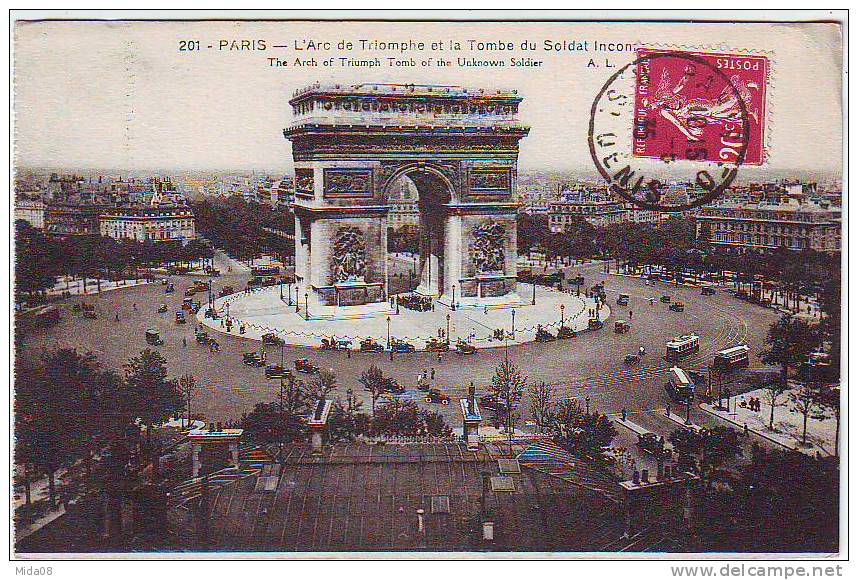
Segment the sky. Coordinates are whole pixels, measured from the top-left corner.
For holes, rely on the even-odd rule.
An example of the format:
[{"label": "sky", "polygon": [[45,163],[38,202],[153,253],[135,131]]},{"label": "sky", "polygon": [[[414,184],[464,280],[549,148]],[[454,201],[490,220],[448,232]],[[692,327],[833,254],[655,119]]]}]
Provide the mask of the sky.
[{"label": "sky", "polygon": [[[314,83],[392,82],[517,89],[524,98],[519,117],[532,131],[521,143],[520,166],[526,169],[592,171],[587,141],[589,113],[594,98],[614,70],[634,60],[634,52],[594,51],[595,42],[732,52],[748,51],[770,57],[772,74],[767,88],[769,161],[765,172],[817,171],[838,174],[842,166],[841,30],[834,24],[526,23],[242,22],[17,22],[14,33],[14,111],[16,164],[21,167],[212,170],[262,169],[285,173],[291,170],[291,149],[281,132],[293,120],[288,101],[295,89]],[[440,56],[487,59],[532,58],[543,62],[540,67],[490,68],[421,66],[421,60]],[[342,56],[363,59],[394,57],[415,59],[415,67],[342,68],[320,66],[323,59]],[[338,51],[338,42],[363,40],[426,42],[426,48],[402,53],[386,50]],[[264,40],[267,50],[217,50],[221,41]],[[515,51],[470,49],[467,41],[513,43]],[[542,51],[545,40],[573,46],[586,41],[588,50]],[[331,49],[295,51],[295,43],[306,48],[310,42],[331,42]],[[179,51],[182,40],[200,40],[200,51]],[[319,67],[294,67],[294,59],[314,57]],[[269,66],[271,56],[288,60],[288,67]],[[523,41],[535,42],[538,50],[522,52],[519,48]],[[449,42],[461,42],[463,51],[450,52]],[[431,51],[431,42],[441,43],[445,51]]]}]

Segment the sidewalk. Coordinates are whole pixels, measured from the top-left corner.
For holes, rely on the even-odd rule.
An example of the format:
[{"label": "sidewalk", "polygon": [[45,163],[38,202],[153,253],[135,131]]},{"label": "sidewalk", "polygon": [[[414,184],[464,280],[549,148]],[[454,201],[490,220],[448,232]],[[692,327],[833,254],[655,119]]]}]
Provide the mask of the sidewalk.
[{"label": "sidewalk", "polygon": [[[46,291],[47,294],[53,296],[60,296],[67,292],[72,295],[93,295],[99,293],[99,286],[96,279],[88,278],[85,289],[82,279],[67,282],[61,278],[54,287]],[[100,287],[100,292],[116,289],[132,287],[149,283],[146,279],[128,279],[116,281],[101,280]]]},{"label": "sidewalk", "polygon": [[[744,394],[745,399],[756,397],[761,399],[761,412],[755,412],[746,407],[742,407],[731,400],[731,411],[720,410],[714,405],[703,403],[699,405],[700,409],[742,429],[747,425],[749,431],[771,442],[786,448],[812,455],[819,453],[825,456],[833,455],[836,425],[834,419],[817,420],[808,418],[807,446],[801,446],[802,416],[798,413],[790,411],[788,406],[776,408],[775,415],[774,430],[768,430],[768,421],[771,407],[765,403],[760,390]],[[781,397],[781,403],[789,404],[787,395]]]}]

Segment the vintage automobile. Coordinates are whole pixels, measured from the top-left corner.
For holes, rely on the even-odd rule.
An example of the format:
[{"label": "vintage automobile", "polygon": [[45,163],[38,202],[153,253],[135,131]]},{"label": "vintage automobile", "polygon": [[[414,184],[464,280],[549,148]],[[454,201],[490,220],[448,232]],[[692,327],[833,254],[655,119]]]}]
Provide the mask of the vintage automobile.
[{"label": "vintage automobile", "polygon": [[459,354],[467,355],[476,353],[477,348],[461,339],[457,341],[455,349]]},{"label": "vintage automobile", "polygon": [[449,343],[443,340],[434,337],[426,341],[425,350],[429,352],[445,352],[449,351]]},{"label": "vintage automobile", "polygon": [[274,333],[267,333],[262,335],[262,343],[266,345],[277,346],[281,346],[285,345],[285,341],[276,334]]},{"label": "vintage automobile", "polygon": [[175,289],[174,284],[172,283],[167,283],[165,290],[166,295],[167,294],[174,293]]},{"label": "vintage automobile", "polygon": [[145,332],[145,337],[146,343],[152,345],[159,346],[164,344],[164,342],[161,338],[158,330],[152,329],[147,329]]},{"label": "vintage automobile", "polygon": [[604,324],[602,321],[596,318],[591,318],[588,322],[588,329],[591,330],[598,330],[602,328],[603,328]]},{"label": "vintage automobile", "polygon": [[265,367],[265,374],[266,378],[271,379],[276,379],[287,378],[291,371],[286,370],[281,366],[277,364],[273,364]]},{"label": "vintage automobile", "polygon": [[376,353],[384,351],[384,346],[371,338],[367,337],[366,339],[360,341],[360,351],[363,352],[376,352]]},{"label": "vintage automobile", "polygon": [[639,354],[628,354],[624,359],[624,364],[630,366],[634,366],[640,364],[641,358]]},{"label": "vintage automobile", "polygon": [[315,374],[319,372],[319,367],[313,364],[306,358],[294,360],[295,369],[299,372],[310,374]]},{"label": "vintage automobile", "polygon": [[257,367],[261,367],[265,366],[266,361],[266,357],[264,351],[261,353],[253,351],[243,353],[243,363],[248,366]]},{"label": "vintage automobile", "polygon": [[323,350],[350,350],[353,341],[346,339],[338,339],[335,337],[329,338],[322,338],[321,341],[320,348]]},{"label": "vintage automobile", "polygon": [[158,309],[157,312],[160,313],[166,313],[168,310],[168,306],[165,304],[161,304]]},{"label": "vintage automobile", "polygon": [[417,350],[414,345],[404,340],[396,339],[391,339],[391,351],[395,353],[413,353]]},{"label": "vintage automobile", "polygon": [[219,295],[220,297],[224,297],[226,296],[234,293],[234,290],[232,286],[227,285],[220,289]]},{"label": "vintage automobile", "polygon": [[186,297],[190,297],[195,295],[197,292],[196,288],[192,287],[186,290],[184,294]]},{"label": "vintage automobile", "polygon": [[89,319],[97,319],[97,315],[96,313],[94,304],[84,302],[80,304],[80,308],[82,312],[82,317]]},{"label": "vintage automobile", "polygon": [[201,331],[197,330],[199,331],[195,331],[195,339],[198,344],[205,345],[209,345],[209,339],[207,331]]},{"label": "vintage automobile", "polygon": [[201,280],[193,280],[192,287],[198,292],[206,292],[209,288],[209,283]]},{"label": "vintage automobile", "polygon": [[623,320],[616,320],[614,324],[614,332],[619,334],[623,334],[628,333],[630,329],[630,325],[627,321]]},{"label": "vintage automobile", "polygon": [[175,322],[178,324],[182,324],[186,323],[185,313],[182,311],[177,311],[175,314]]},{"label": "vintage automobile", "polygon": [[448,405],[450,402],[450,397],[442,392],[438,389],[430,389],[427,393],[425,399],[426,403],[439,403],[443,405]]},{"label": "vintage automobile", "polygon": [[629,304],[630,300],[630,296],[628,294],[622,293],[618,296],[617,300],[617,304],[620,305],[624,306]]},{"label": "vintage automobile", "polygon": [[672,299],[670,295],[662,295],[660,299],[660,302],[665,303],[670,303]]},{"label": "vintage automobile", "polygon": [[546,330],[540,325],[538,325],[535,337],[535,342],[548,342],[553,341],[557,339],[553,334]]},{"label": "vintage automobile", "polygon": [[208,338],[208,344],[211,352],[219,352],[220,350],[219,343],[214,339],[210,338],[209,340]]},{"label": "vintage automobile", "polygon": [[638,435],[638,440],[636,444],[642,451],[657,457],[664,455],[665,451],[665,444],[664,439],[659,437],[654,433],[648,432]]},{"label": "vintage automobile", "polygon": [[576,332],[571,328],[564,325],[558,329],[557,339],[561,339],[576,338]]},{"label": "vintage automobile", "polygon": [[683,312],[685,307],[683,302],[675,302],[671,304],[670,303],[669,310],[676,312]]},{"label": "vintage automobile", "polygon": [[705,296],[711,296],[716,294],[716,290],[714,287],[708,286],[704,286],[701,290],[701,294]]},{"label": "vintage automobile", "polygon": [[386,378],[384,384],[384,391],[394,394],[401,394],[405,392],[405,389],[399,382],[392,378]]}]

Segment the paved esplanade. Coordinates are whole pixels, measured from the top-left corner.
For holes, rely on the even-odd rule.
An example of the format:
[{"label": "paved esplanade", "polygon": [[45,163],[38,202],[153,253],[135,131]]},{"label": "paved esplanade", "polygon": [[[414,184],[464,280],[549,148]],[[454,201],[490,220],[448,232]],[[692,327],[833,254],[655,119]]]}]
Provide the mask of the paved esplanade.
[{"label": "paved esplanade", "polygon": [[[229,318],[233,323],[230,329],[231,334],[259,340],[264,334],[275,333],[290,345],[318,346],[323,338],[350,339],[356,349],[361,339],[370,338],[385,346],[389,338],[409,341],[418,349],[423,349],[426,341],[447,336],[449,315],[449,337],[452,344],[461,339],[478,348],[502,347],[506,341],[494,338],[495,331],[499,329],[513,334],[506,339],[511,344],[533,341],[539,326],[555,334],[561,324],[576,331],[587,329],[591,310],[595,308],[594,299],[540,287],[536,288],[535,305],[531,303],[533,295],[531,285],[519,284],[519,295],[531,295],[531,300],[517,307],[460,307],[454,310],[437,302],[431,311],[419,312],[403,308],[391,308],[391,315],[372,313],[361,317],[361,307],[349,307],[336,319],[306,319],[284,300],[280,299],[280,287],[271,287],[225,297],[214,301],[220,319],[205,318],[203,309],[196,315],[199,322],[218,332],[227,332],[224,320],[229,304]],[[602,306],[598,313],[601,320],[606,320],[610,314],[610,307]],[[515,316],[515,333],[511,324]]]}]

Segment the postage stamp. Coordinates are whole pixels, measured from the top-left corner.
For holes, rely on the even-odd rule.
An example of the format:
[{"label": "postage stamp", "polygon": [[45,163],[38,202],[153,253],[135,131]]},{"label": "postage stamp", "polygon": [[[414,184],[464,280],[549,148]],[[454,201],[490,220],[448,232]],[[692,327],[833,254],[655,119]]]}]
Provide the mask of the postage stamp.
[{"label": "postage stamp", "polygon": [[[709,203],[733,184],[739,169],[744,164],[760,165],[764,160],[765,87],[768,63],[764,57],[742,58],[727,55],[668,50],[639,49],[635,60],[613,74],[598,93],[592,105],[588,137],[592,159],[613,193],[644,209],[671,212],[688,210]],[[678,180],[693,184],[681,197],[671,196],[669,184]]]},{"label": "postage stamp", "polygon": [[[635,98],[636,116],[633,153],[636,157],[664,158],[722,162],[734,162],[739,158],[739,148],[744,147],[743,164],[756,166],[765,163],[766,93],[769,64],[767,57],[703,52],[681,53],[639,49]],[[704,62],[690,62],[685,55],[691,55]],[[747,125],[748,141],[743,143],[741,138]]]}]

